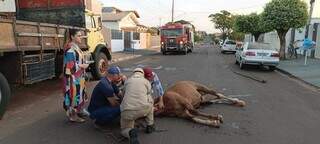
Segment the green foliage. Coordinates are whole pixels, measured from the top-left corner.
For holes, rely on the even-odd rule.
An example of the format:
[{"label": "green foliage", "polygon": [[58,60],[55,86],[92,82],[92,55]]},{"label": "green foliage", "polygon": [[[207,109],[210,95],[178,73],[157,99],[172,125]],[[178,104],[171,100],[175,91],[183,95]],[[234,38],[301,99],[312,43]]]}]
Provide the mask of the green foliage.
[{"label": "green foliage", "polygon": [[276,30],[280,39],[280,57],[281,59],[285,59],[285,50],[286,42],[285,38],[286,34],[290,28],[299,28],[307,24],[308,16],[307,8],[307,4],[304,2],[300,0],[272,0],[271,2],[267,3],[263,13],[262,14],[262,18],[268,26],[272,29]]},{"label": "green foliage", "polygon": [[194,37],[194,41],[197,42],[203,41],[203,37],[202,39],[199,35],[195,34]]},{"label": "green foliage", "polygon": [[248,33],[253,34],[256,40],[257,41],[260,35],[267,32],[271,31],[272,29],[266,25],[262,18],[262,16],[255,13],[253,13],[249,15],[241,15],[236,17],[235,20],[234,27],[235,31],[244,33]]},{"label": "green foliage", "polygon": [[152,35],[158,35],[159,33],[159,28],[155,27],[151,27],[149,28],[148,28],[147,32],[151,34]]},{"label": "green foliage", "polygon": [[230,35],[230,39],[239,41],[243,41],[245,37],[245,33],[244,33],[233,31]]},{"label": "green foliage", "polygon": [[223,10],[219,13],[217,13],[209,15],[209,17],[214,24],[215,24],[215,28],[220,30],[221,31],[223,35],[223,39],[225,39],[228,34],[229,36],[232,31],[233,26],[234,22],[234,18],[232,14],[230,12]]},{"label": "green foliage", "polygon": [[262,12],[262,17],[265,22],[269,27],[278,31],[286,32],[291,28],[299,28],[305,25],[306,25],[308,19],[307,4],[304,2],[300,0],[272,0],[271,2],[267,3],[263,13]]}]

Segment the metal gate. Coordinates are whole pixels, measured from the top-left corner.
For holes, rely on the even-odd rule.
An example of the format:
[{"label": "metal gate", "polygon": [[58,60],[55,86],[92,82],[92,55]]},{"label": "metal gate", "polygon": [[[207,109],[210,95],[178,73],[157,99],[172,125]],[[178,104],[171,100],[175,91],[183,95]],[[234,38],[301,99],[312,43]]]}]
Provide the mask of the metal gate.
[{"label": "metal gate", "polygon": [[127,50],[132,48],[131,43],[131,32],[124,32],[124,49]]}]

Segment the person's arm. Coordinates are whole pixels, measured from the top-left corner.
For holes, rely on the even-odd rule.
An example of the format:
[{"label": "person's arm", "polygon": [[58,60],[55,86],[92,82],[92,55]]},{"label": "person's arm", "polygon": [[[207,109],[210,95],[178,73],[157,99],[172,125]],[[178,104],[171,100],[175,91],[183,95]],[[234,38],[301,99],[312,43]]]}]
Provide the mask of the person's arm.
[{"label": "person's arm", "polygon": [[153,81],[154,89],[156,97],[159,97],[159,101],[156,105],[157,107],[161,109],[164,108],[163,97],[164,91],[161,83],[157,75],[155,73],[154,76],[154,83]]},{"label": "person's arm", "polygon": [[104,82],[103,81],[103,86],[104,84],[102,92],[103,94],[106,98],[112,107],[114,107],[120,105],[117,98],[116,97],[114,92],[115,92],[112,86],[111,84],[111,86]]},{"label": "person's arm", "polygon": [[69,49],[70,50],[67,50],[64,56],[65,66],[64,65],[65,69],[65,75],[73,75],[76,71],[77,67],[76,58],[75,54],[73,50]]},{"label": "person's arm", "polygon": [[107,97],[107,99],[112,107],[115,107],[120,105],[119,101],[118,100],[115,96],[111,96],[113,97]]}]

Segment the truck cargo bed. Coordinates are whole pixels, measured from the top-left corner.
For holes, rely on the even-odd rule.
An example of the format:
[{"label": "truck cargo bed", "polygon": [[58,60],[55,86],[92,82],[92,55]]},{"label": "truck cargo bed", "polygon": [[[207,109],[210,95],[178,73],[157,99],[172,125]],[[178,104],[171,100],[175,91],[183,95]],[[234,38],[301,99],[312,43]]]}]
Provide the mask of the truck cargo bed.
[{"label": "truck cargo bed", "polygon": [[[73,28],[80,29],[85,36],[85,29],[83,28],[52,24],[44,23],[40,23],[25,21],[18,20],[0,19],[0,52],[28,51],[34,51],[55,50],[59,50],[63,49],[65,41],[67,40],[66,36],[66,32],[69,28]],[[82,45],[80,47],[86,50],[87,46],[86,43],[86,39],[83,39]]]}]

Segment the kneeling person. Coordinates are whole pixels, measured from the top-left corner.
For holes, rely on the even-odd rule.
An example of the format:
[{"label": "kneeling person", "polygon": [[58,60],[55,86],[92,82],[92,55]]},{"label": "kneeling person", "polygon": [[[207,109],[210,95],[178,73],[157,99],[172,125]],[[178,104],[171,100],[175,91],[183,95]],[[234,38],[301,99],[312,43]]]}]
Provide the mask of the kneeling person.
[{"label": "kneeling person", "polygon": [[123,100],[120,106],[121,110],[121,131],[122,135],[130,139],[130,143],[134,144],[138,144],[139,143],[137,137],[137,132],[134,128],[134,124],[137,119],[144,117],[147,123],[147,126],[146,133],[150,133],[154,130],[154,126],[153,103],[153,99],[151,95],[151,86],[150,82],[146,79],[144,77],[144,73],[143,69],[140,68],[136,68],[133,75],[125,82],[125,91],[124,95]]}]

